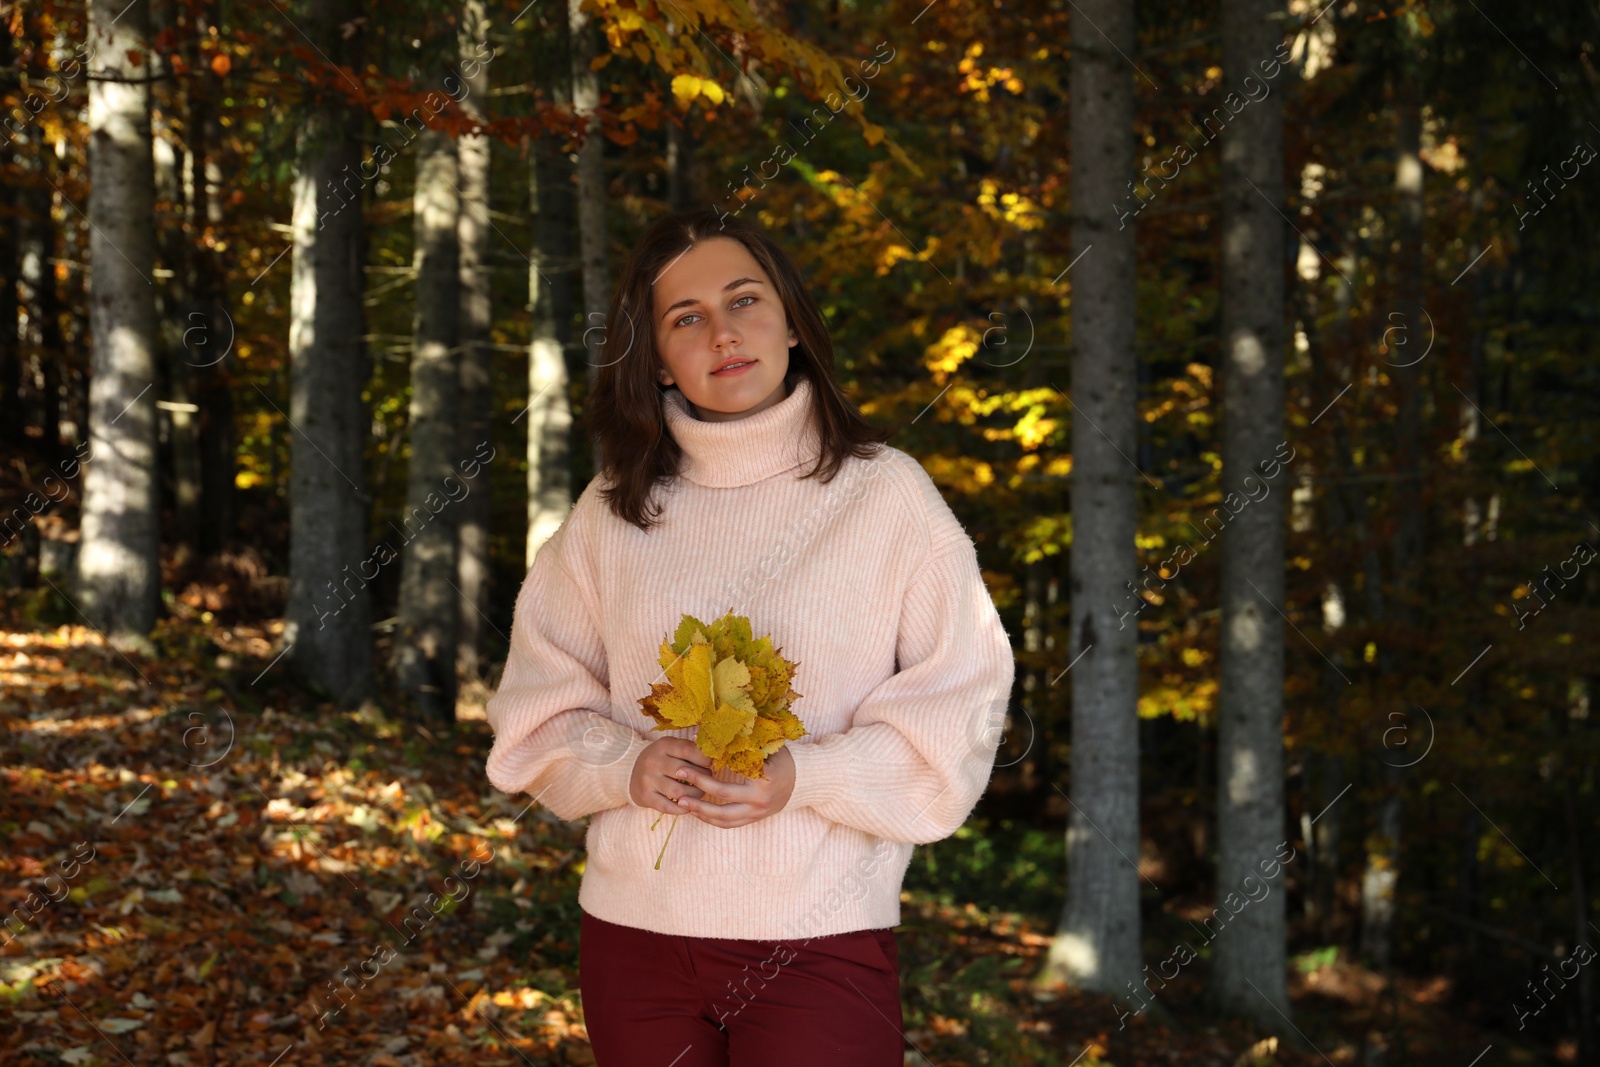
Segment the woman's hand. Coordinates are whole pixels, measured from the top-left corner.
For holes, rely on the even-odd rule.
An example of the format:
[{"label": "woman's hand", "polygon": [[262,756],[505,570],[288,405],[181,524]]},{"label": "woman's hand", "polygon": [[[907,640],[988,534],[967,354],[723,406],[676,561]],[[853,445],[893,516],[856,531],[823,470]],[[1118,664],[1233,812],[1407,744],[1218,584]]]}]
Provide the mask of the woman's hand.
[{"label": "woman's hand", "polygon": [[664,737],[651,743],[638,757],[632,769],[628,794],[636,805],[676,815],[685,814],[685,809],[675,802],[680,797],[698,799],[703,794],[692,784],[684,784],[676,775],[683,769],[697,770],[710,767],[712,759],[702,753],[694,742],[684,738]]},{"label": "woman's hand", "polygon": [[755,822],[775,814],[785,806],[793,791],[795,778],[794,762],[788,747],[784,746],[765,761],[766,778],[751,779],[735,772],[726,772],[725,778],[696,767],[681,767],[673,772],[674,776],[698,788],[687,791],[680,808],[715,827],[732,828]]}]

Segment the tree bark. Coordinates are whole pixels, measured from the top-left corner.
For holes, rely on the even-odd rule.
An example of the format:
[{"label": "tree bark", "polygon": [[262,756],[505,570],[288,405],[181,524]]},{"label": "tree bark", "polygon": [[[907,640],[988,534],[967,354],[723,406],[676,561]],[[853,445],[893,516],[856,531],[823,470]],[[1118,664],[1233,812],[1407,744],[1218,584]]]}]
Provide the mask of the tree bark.
[{"label": "tree bark", "polygon": [[[1395,89],[1397,132],[1394,185],[1399,208],[1396,294],[1401,331],[1389,330],[1384,337],[1398,342],[1387,347],[1388,376],[1399,394],[1394,425],[1394,466],[1398,475],[1391,503],[1394,524],[1391,542],[1391,627],[1387,640],[1380,642],[1376,668],[1380,679],[1395,677],[1410,657],[1393,644],[1406,641],[1416,632],[1418,574],[1424,541],[1420,403],[1426,365],[1421,359],[1429,340],[1421,299],[1423,220],[1423,164],[1420,157],[1421,117],[1415,77],[1415,45],[1397,25],[1403,58],[1397,76]],[[1376,830],[1372,837],[1363,878],[1362,949],[1376,970],[1387,971],[1391,961],[1396,892],[1400,875],[1403,781],[1399,768],[1387,765],[1383,769]],[[1410,708],[1399,702],[1388,711],[1409,717]],[[1400,687],[1380,683],[1379,692],[1390,693]]]},{"label": "tree bark", "polygon": [[[19,238],[25,194],[20,185],[8,181],[0,190],[0,441],[17,450],[24,442],[25,413],[21,388],[22,365],[18,334],[19,312],[18,296]],[[16,51],[11,31],[11,20],[0,26],[0,69],[9,68],[16,62]],[[5,140],[0,150],[0,163],[13,173],[20,162],[11,130],[4,130]],[[6,98],[19,84],[17,75],[0,73],[0,94]],[[7,538],[6,544],[11,534],[0,531],[0,537]]]},{"label": "tree bark", "polygon": [[528,363],[529,404],[522,417],[527,427],[527,527],[525,565],[531,568],[536,552],[564,521],[572,505],[571,449],[572,414],[568,371],[561,329],[562,289],[566,290],[565,310],[571,312],[570,271],[558,269],[567,252],[566,238],[571,234],[570,196],[564,182],[568,171],[555,143],[542,138],[534,141],[530,171],[530,200],[536,207],[534,252],[529,277],[534,324]]},{"label": "tree bark", "polygon": [[[1222,602],[1218,736],[1218,906],[1228,925],[1217,937],[1209,994],[1217,1007],[1278,1031],[1288,1016],[1285,898],[1282,869],[1268,879],[1261,865],[1273,860],[1286,836],[1283,736],[1284,485],[1288,480],[1274,464],[1285,460],[1283,352],[1285,242],[1281,95],[1268,95],[1238,113],[1222,137],[1222,473],[1225,503],[1251,495],[1220,537],[1220,594]],[[1238,85],[1272,54],[1281,37],[1276,0],[1224,0],[1222,7],[1223,70]],[[1264,498],[1253,498],[1252,481],[1262,481],[1265,471],[1279,474]],[[1275,891],[1239,910],[1236,905],[1262,881]]]},{"label": "tree bark", "polygon": [[[528,278],[533,323],[528,364],[528,406],[515,420],[523,422],[526,435],[527,518],[524,565],[531,568],[535,554],[568,514],[572,503],[573,415],[571,377],[580,364],[568,365],[576,292],[576,245],[574,168],[558,137],[542,136],[531,141],[529,176],[530,203],[534,212],[533,254]],[[571,27],[567,18],[553,20],[545,69],[552,72],[545,87],[555,103],[570,104],[574,80],[555,72],[570,71]]]},{"label": "tree bark", "polygon": [[[200,550],[203,555],[217,554],[234,535],[236,461],[231,358],[237,343],[231,315],[227,310],[224,261],[215,244],[215,234],[222,222],[220,193],[224,178],[217,154],[224,141],[216,112],[222,89],[220,77],[208,66],[190,82],[189,148],[192,230],[195,235],[188,266],[192,274],[189,285],[196,307],[183,337],[198,407],[201,492]],[[214,0],[196,13],[196,34],[203,37],[217,20]]]},{"label": "tree bark", "polygon": [[462,294],[457,240],[461,212],[458,191],[458,164],[454,141],[443,133],[428,129],[419,136],[414,204],[416,282],[414,340],[412,360],[406,513],[398,532],[404,543],[398,627],[392,651],[396,678],[426,716],[448,725],[455,721],[456,663],[460,595],[452,585],[457,569],[459,479],[455,469],[461,371],[456,351]]},{"label": "tree bark", "polygon": [[[491,293],[489,268],[490,138],[472,133],[458,142],[460,199],[458,245],[461,300],[459,327],[460,355],[460,460],[489,441],[491,405]],[[491,473],[486,465],[468,482],[468,493],[459,506],[457,580],[460,592],[457,664],[463,678],[477,678],[487,622],[490,574],[489,545]],[[479,45],[487,41],[489,25],[483,0],[464,0],[459,48],[463,59],[480,56]],[[489,89],[486,64],[479,62],[472,77],[462,76],[467,90],[460,104],[468,116],[484,121]]]},{"label": "tree bark", "polygon": [[693,176],[694,140],[687,116],[683,116],[682,124],[672,121],[670,117],[666,121],[667,144],[666,161],[668,176],[668,198],[670,211],[686,210],[692,206],[695,194]]},{"label": "tree bark", "polygon": [[[625,348],[626,340],[608,338],[604,328],[610,295],[607,267],[606,192],[603,136],[599,114],[599,81],[589,62],[599,53],[598,30],[589,14],[581,9],[581,0],[568,0],[573,109],[584,121],[584,139],[578,153],[578,214],[584,320],[583,344],[587,361],[585,403],[593,390],[600,366],[623,357],[615,348]],[[592,471],[600,470],[600,454],[597,440],[590,442]]]},{"label": "tree bark", "polygon": [[[180,575],[195,563],[199,550],[202,503],[198,404],[193,403],[192,364],[184,338],[192,324],[188,316],[195,310],[189,283],[194,274],[189,267],[190,239],[184,224],[189,195],[184,178],[187,168],[187,147],[175,125],[170,106],[161,111],[162,120],[154,131],[153,150],[158,201],[168,206],[157,227],[157,250],[162,268],[171,273],[156,288],[162,371],[158,392],[164,394],[165,404],[158,401],[159,421],[169,476],[166,483],[172,508],[172,523],[166,539]],[[176,32],[173,7],[158,5],[157,34]],[[167,56],[153,58],[151,74],[164,77],[171,72]]]},{"label": "tree bark", "polygon": [[[369,499],[364,488],[363,447],[368,424],[361,396],[368,372],[363,337],[363,218],[361,201],[347,203],[336,194],[343,171],[360,167],[360,114],[333,91],[312,103],[299,132],[293,193],[293,249],[290,338],[290,582],[285,637],[294,646],[288,657],[292,673],[304,685],[346,707],[359,703],[370,690],[372,669],[367,522]],[[339,31],[360,13],[357,0],[303,6],[296,21],[329,59],[358,70],[360,26],[347,41]]]},{"label": "tree bark", "polygon": [[95,47],[89,88],[90,238],[90,328],[92,336],[88,460],[83,475],[84,495],[77,586],[81,610],[114,643],[143,644],[158,615],[160,579],[155,400],[156,340],[153,196],[149,72],[151,58],[148,1],[90,0],[88,38]]},{"label": "tree bark", "polygon": [[1072,335],[1072,471],[1071,626],[1067,655],[1072,666],[1071,805],[1067,834],[1067,895],[1048,962],[1049,972],[1079,987],[1130,999],[1141,980],[1139,777],[1137,713],[1137,613],[1125,614],[1131,581],[1136,572],[1136,475],[1129,458],[1136,453],[1135,260],[1134,232],[1119,212],[1133,168],[1134,77],[1119,54],[1134,51],[1135,13],[1131,0],[1082,0],[1072,16],[1071,104],[1072,212]]},{"label": "tree bark", "polygon": [[[23,213],[18,220],[21,238],[19,262],[21,306],[26,309],[29,324],[22,350],[30,356],[22,365],[34,364],[42,373],[44,387],[31,421],[41,429],[41,447],[45,456],[54,459],[62,453],[60,438],[61,385],[66,374],[64,345],[60,325],[60,298],[54,268],[50,262],[55,256],[56,226],[52,211],[54,191],[42,181],[25,189],[19,197]],[[38,157],[38,178],[48,177],[49,158],[42,151]]]}]

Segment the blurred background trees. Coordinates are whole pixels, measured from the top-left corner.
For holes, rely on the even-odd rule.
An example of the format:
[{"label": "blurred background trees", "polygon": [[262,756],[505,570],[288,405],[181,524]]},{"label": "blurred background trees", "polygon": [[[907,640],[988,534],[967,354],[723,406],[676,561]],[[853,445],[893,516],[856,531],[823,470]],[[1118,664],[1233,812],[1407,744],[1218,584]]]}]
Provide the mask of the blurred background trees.
[{"label": "blurred background trees", "polygon": [[[1530,982],[1595,938],[1597,591],[1600,383],[1596,360],[1597,22],[1589,4],[1142,3],[726,4],[716,0],[215,5],[205,0],[74,3],[3,4],[0,274],[0,536],[11,626],[90,622],[130,655],[160,655],[174,626],[205,625],[220,648],[250,627],[268,642],[240,671],[284,671],[313,701],[402,708],[430,733],[474,714],[497,677],[522,573],[593,473],[593,451],[575,432],[593,366],[605,360],[609,270],[649,221],[675,206],[710,205],[760,220],[800,259],[832,324],[847,388],[932,474],[976,538],[996,603],[1016,641],[1020,683],[982,824],[1010,859],[970,886],[1043,913],[1060,928],[1049,972],[1119,997],[1181,938],[1192,939],[1221,1010],[1287,1022],[1294,961],[1333,947],[1388,977],[1446,975],[1460,1013],[1573,1062],[1595,1062],[1590,972],[1519,1028]],[[1296,851],[1213,951],[1196,925],[1229,915],[1282,842]],[[954,840],[919,853],[918,864],[977,862]],[[1376,1023],[1362,1054],[1380,1062],[1387,1038]]]}]

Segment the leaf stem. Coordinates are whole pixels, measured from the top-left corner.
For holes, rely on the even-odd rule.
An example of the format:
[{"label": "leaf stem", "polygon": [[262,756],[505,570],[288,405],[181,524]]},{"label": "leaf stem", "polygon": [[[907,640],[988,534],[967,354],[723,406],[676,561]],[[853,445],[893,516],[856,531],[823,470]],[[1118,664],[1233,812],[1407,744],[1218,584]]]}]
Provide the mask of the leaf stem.
[{"label": "leaf stem", "polygon": [[654,869],[660,870],[661,859],[664,854],[665,849],[681,816],[674,814],[674,821],[669,827],[669,831],[655,862]]}]

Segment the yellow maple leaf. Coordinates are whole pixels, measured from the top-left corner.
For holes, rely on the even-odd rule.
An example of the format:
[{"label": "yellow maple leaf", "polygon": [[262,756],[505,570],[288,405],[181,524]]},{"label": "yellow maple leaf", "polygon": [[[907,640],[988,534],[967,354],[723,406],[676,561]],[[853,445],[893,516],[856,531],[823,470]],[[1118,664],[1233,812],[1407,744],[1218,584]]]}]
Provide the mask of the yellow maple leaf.
[{"label": "yellow maple leaf", "polygon": [[708,643],[698,643],[666,670],[671,684],[665,692],[652,698],[654,709],[663,721],[655,730],[688,728],[699,724],[713,705],[712,649]]},{"label": "yellow maple leaf", "polygon": [[749,710],[742,710],[723,702],[717,708],[702,719],[696,740],[701,751],[714,758],[725,758],[732,742],[738,737],[750,734],[758,718],[752,706]]}]

